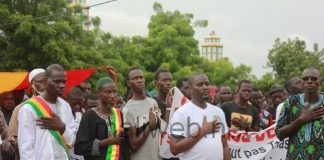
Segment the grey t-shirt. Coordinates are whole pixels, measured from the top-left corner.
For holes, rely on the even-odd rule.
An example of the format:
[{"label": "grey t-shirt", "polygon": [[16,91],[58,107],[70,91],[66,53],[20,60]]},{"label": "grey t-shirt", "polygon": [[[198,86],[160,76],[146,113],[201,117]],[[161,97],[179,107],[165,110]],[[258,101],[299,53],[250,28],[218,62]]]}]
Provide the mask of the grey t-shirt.
[{"label": "grey t-shirt", "polygon": [[[124,121],[124,128],[129,128],[131,127],[140,128],[149,121],[149,114],[150,108],[158,108],[157,102],[153,99],[148,97],[146,99],[142,100],[132,100],[132,99],[127,102],[123,109]],[[131,156],[131,160],[160,160],[159,154],[159,140],[160,134],[159,130],[155,130],[150,132],[150,134],[140,149],[135,152],[132,152]]]}]

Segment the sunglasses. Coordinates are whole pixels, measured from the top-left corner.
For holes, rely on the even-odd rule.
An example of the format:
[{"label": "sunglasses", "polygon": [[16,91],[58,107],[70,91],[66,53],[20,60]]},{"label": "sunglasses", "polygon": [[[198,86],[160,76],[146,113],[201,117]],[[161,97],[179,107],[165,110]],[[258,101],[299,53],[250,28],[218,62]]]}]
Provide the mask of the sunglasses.
[{"label": "sunglasses", "polygon": [[312,76],[305,76],[307,77],[302,77],[302,80],[305,81],[311,80],[312,81],[317,81],[318,79],[318,77]]}]

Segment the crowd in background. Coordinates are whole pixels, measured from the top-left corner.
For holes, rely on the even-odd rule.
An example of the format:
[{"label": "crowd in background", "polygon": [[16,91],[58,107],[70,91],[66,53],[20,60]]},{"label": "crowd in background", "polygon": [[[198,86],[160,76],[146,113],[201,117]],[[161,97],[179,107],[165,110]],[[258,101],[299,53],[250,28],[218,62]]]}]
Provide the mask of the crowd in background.
[{"label": "crowd in background", "polygon": [[[277,122],[276,134],[281,138],[290,137],[292,142],[295,153],[291,152],[287,156],[292,159],[299,158],[324,158],[323,151],[324,136],[323,129],[323,94],[319,93],[320,77],[318,69],[311,67],[305,69],[302,76],[298,75],[286,80],[283,86],[275,85],[267,92],[263,92],[249,80],[241,80],[234,89],[225,84],[209,84],[208,77],[202,73],[188,76],[177,79],[175,86],[190,100],[185,106],[188,110],[182,109],[177,111],[171,121],[169,122],[169,115],[172,102],[172,94],[173,82],[172,73],[165,69],[159,69],[155,75],[156,94],[146,94],[145,89],[145,76],[142,70],[135,67],[130,69],[125,75],[128,94],[123,96],[119,93],[116,83],[116,75],[111,67],[107,68],[109,75],[98,80],[95,86],[86,81],[77,86],[72,87],[64,97],[63,93],[66,82],[65,70],[59,65],[51,65],[46,69],[34,69],[28,77],[33,90],[28,98],[23,90],[1,93],[0,98],[0,131],[2,141],[0,147],[2,159],[80,159],[104,159],[117,153],[119,159],[147,160],[164,159],[179,159],[175,157],[159,157],[159,136],[153,136],[149,134],[159,129],[160,120],[170,123],[182,122],[185,115],[195,119],[202,125],[203,135],[197,134],[198,140],[179,132],[171,135],[170,152],[174,155],[182,154],[180,159],[230,159],[228,146],[223,140],[225,132],[218,135],[223,138],[214,146],[201,137],[219,131],[219,124],[211,123],[210,117],[219,116],[218,122],[222,122],[229,130],[252,131],[259,131],[267,128]],[[49,118],[40,117],[33,106],[32,102],[28,99],[33,97],[49,106],[52,114]],[[223,154],[209,157],[211,153],[197,153],[207,151],[198,146],[203,144],[217,149]],[[57,135],[62,136],[68,148],[66,153],[60,142],[47,130],[58,131]],[[118,117],[119,111],[123,126],[119,133],[114,126],[115,121],[119,123],[114,116]],[[310,142],[317,152],[303,154]],[[303,129],[303,133],[311,136],[303,138],[304,142],[299,142],[300,136],[299,131]],[[302,108],[310,107],[317,112],[311,113]],[[209,111],[196,110],[195,105]],[[114,147],[118,148],[118,152],[114,153]],[[320,127],[315,129],[313,132],[312,127]],[[310,116],[314,119],[304,118]],[[301,115],[305,116],[298,119]],[[321,125],[316,126],[317,122]],[[113,111],[112,108],[118,109]]]}]

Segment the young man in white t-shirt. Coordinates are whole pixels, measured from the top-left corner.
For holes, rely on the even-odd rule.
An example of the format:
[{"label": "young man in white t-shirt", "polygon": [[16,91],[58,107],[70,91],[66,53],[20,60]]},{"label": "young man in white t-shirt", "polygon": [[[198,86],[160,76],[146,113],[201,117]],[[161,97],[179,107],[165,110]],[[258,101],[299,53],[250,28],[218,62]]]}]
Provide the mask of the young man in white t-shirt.
[{"label": "young man in white t-shirt", "polygon": [[230,159],[229,149],[225,135],[228,130],[226,123],[225,116],[221,109],[208,103],[207,102],[210,96],[209,87],[209,82],[208,77],[204,74],[199,73],[192,76],[189,80],[192,101],[187,103],[175,112],[171,121],[171,139],[170,144],[171,152],[182,160],[226,160]]}]

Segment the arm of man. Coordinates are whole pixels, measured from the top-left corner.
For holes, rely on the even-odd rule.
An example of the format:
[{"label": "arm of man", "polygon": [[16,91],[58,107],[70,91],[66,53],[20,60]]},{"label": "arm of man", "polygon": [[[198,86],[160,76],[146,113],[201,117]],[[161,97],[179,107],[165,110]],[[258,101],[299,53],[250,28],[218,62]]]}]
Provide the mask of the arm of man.
[{"label": "arm of man", "polygon": [[99,146],[100,140],[94,138],[96,130],[94,123],[94,120],[93,120],[95,116],[90,113],[92,112],[86,112],[82,117],[76,136],[76,141],[74,145],[74,153],[78,155],[89,156],[98,156],[100,155]]},{"label": "arm of man", "polygon": [[62,136],[64,137],[65,141],[69,146],[73,146],[75,142],[76,136],[74,133],[77,132],[75,127],[74,127],[75,125],[74,116],[73,116],[71,108],[69,104],[67,103],[66,103],[68,107],[66,108],[67,110],[66,119],[67,121],[62,123],[66,124],[65,125],[65,128],[63,133]]},{"label": "arm of man", "polygon": [[[121,144],[125,137],[124,136],[124,129],[122,128],[122,129],[121,133],[117,135],[118,134],[112,133],[114,134],[108,134],[108,137],[104,139],[99,141],[99,146],[102,147],[103,147],[115,144]],[[121,126],[123,127],[124,125],[123,122],[123,115],[121,112],[121,118],[122,122]]]},{"label": "arm of man", "polygon": [[37,116],[35,112],[33,110],[31,106],[26,104],[19,110],[18,115],[19,122],[18,127],[18,146],[21,160],[36,160],[34,148],[35,139],[36,121]]},{"label": "arm of man", "polygon": [[181,112],[175,112],[175,113],[172,118],[170,130],[171,137],[170,142],[170,150],[173,155],[177,155],[188,150],[194,146],[203,136],[203,134],[200,134],[201,130],[198,130],[198,132],[193,134],[194,135],[188,135],[188,128],[186,128],[186,116]]},{"label": "arm of man", "polygon": [[[205,116],[203,122],[201,129],[197,131],[197,132],[191,135],[182,136],[185,135],[180,133],[180,132],[184,133],[185,129],[181,131],[180,130],[176,130],[179,132],[175,132],[175,134],[171,132],[170,149],[172,154],[177,155],[190,149],[202,138],[207,134],[218,132],[221,127],[221,123],[220,122],[216,123],[212,122],[207,122],[207,120]],[[181,116],[173,115],[176,117],[171,121],[173,122],[172,124],[179,122],[180,125],[180,127],[183,121],[179,121],[178,122],[178,118],[183,118],[183,116]]]},{"label": "arm of man", "polygon": [[163,118],[163,119],[166,123],[170,123],[169,122],[170,111],[171,107],[167,107],[166,110],[165,114]]},{"label": "arm of man", "polygon": [[60,117],[54,113],[53,113],[52,117],[42,117],[38,119],[37,118],[37,123],[36,125],[41,127],[41,129],[50,129],[59,131],[62,135],[68,147],[72,147],[74,145],[75,141],[75,133],[74,135],[76,129],[74,123],[74,119],[71,108],[68,103],[64,101],[65,102],[61,102],[61,104],[64,109],[61,111],[62,113],[61,117]]},{"label": "arm of man", "polygon": [[253,118],[251,126],[252,127],[247,130],[250,131],[258,132],[260,129],[259,125],[261,120],[260,119],[258,112],[255,108],[253,111]]},{"label": "arm of man", "polygon": [[171,139],[170,140],[170,146],[171,152],[173,155],[177,155],[190,149],[204,136],[202,134],[196,133],[196,135],[195,136],[185,137],[180,137],[173,135]]},{"label": "arm of man", "polygon": [[227,142],[226,135],[228,133],[228,129],[226,120],[225,115],[222,111],[220,114],[220,120],[222,124],[222,135],[221,139],[223,148],[223,159],[226,160],[230,160],[231,158],[230,154],[230,150]]},{"label": "arm of man", "polygon": [[8,127],[5,121],[3,113],[0,110],[0,121],[1,127],[0,132],[2,140],[3,139],[1,144],[0,145],[1,154],[3,159],[7,159],[14,158],[11,156],[13,156],[15,152],[14,141],[15,141],[14,139],[9,133]]},{"label": "arm of man", "polygon": [[290,123],[290,108],[288,107],[288,103],[286,104],[285,102],[284,109],[284,110],[282,114],[280,114],[280,117],[277,123],[276,130],[276,134],[279,139],[282,140],[287,137],[290,137],[297,133],[299,131],[303,124],[314,121],[320,119],[321,119],[324,114],[324,108],[322,107],[315,107],[314,109],[310,109],[309,106],[309,104],[304,107],[300,116],[294,121]]},{"label": "arm of man", "polygon": [[[130,145],[130,147],[132,151],[136,151],[143,145],[150,133],[152,131],[156,129],[158,121],[157,122],[158,117],[154,117],[157,116],[153,113],[153,109],[151,108],[150,107],[149,116],[149,122],[143,125],[140,129],[135,127],[137,126],[135,124],[135,120],[131,114],[126,107],[123,111],[124,119],[124,126],[127,133],[126,133],[128,137]],[[140,131],[141,129],[141,133],[136,133]]]},{"label": "arm of man", "polygon": [[231,158],[230,154],[230,150],[227,142],[226,135],[222,135],[221,140],[222,140],[223,150],[223,159],[226,160],[230,160]]},{"label": "arm of man", "polygon": [[17,106],[15,108],[13,112],[9,123],[8,128],[10,135],[16,138],[17,137],[18,123],[18,112],[23,105],[23,103],[22,103]]},{"label": "arm of man", "polygon": [[227,104],[229,103],[224,103],[226,104],[222,104],[220,107],[223,111],[225,118],[227,126],[230,127],[231,125],[231,117],[230,113],[231,114],[229,109],[231,106]]},{"label": "arm of man", "polygon": [[151,131],[149,126],[147,123],[144,127],[143,125],[143,130],[137,137],[137,129],[135,127],[131,127],[128,129],[127,130],[127,134],[129,138],[130,146],[131,150],[135,152],[136,151],[143,145],[149,135]]}]

